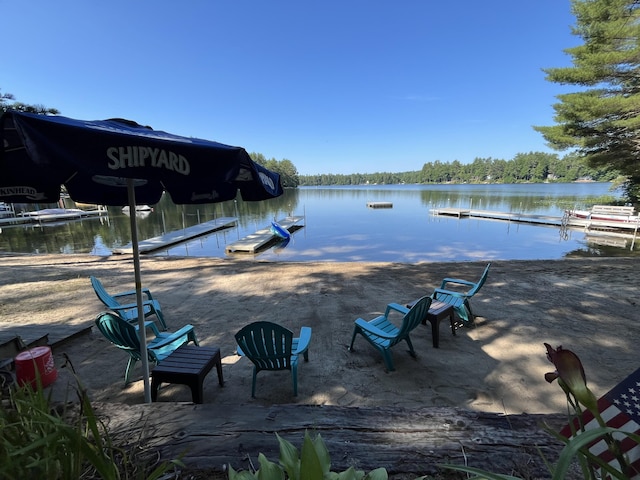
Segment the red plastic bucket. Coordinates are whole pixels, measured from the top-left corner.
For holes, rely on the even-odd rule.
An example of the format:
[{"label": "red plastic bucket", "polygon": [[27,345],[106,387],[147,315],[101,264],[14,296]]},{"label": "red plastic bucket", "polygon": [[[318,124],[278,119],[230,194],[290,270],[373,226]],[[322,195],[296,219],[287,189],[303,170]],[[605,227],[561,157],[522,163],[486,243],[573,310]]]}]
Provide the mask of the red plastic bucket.
[{"label": "red plastic bucket", "polygon": [[34,389],[37,384],[36,375],[36,371],[38,372],[42,386],[47,387],[57,379],[57,370],[54,364],[54,360],[51,352],[51,348],[47,346],[39,346],[20,353],[15,358],[15,363],[16,379],[19,385],[30,384]]}]

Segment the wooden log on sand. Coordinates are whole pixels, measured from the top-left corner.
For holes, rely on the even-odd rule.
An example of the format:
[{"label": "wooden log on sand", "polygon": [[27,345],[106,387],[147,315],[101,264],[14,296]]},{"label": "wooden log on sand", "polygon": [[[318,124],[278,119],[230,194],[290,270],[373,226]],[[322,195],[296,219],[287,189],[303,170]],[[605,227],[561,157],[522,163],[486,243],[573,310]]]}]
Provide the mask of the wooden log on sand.
[{"label": "wooden log on sand", "polygon": [[408,409],[389,407],[356,407],[293,405],[276,405],[268,407],[256,405],[218,406],[213,404],[169,403],[130,405],[99,403],[93,405],[114,436],[141,438],[142,448],[157,452],[164,461],[181,457],[188,471],[223,472],[229,463],[236,471],[258,465],[258,454],[263,453],[272,461],[278,462],[279,450],[275,432],[300,449],[305,430],[313,437],[320,433],[331,455],[333,471],[342,471],[350,466],[367,471],[383,466],[393,478],[403,475],[415,476],[442,472],[436,465],[446,463],[471,466],[494,472],[537,478],[550,476],[542,457],[551,462],[556,460],[563,446],[542,428],[543,421],[558,430],[567,418],[563,415],[506,415],[443,407]]}]

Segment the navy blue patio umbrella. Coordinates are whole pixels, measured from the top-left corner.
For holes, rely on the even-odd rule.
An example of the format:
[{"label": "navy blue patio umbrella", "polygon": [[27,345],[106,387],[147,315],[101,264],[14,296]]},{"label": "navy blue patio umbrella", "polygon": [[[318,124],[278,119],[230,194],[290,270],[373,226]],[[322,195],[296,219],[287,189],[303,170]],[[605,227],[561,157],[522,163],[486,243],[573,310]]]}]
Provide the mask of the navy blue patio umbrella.
[{"label": "navy blue patio umbrella", "polygon": [[[279,175],[266,169],[253,161],[244,149],[206,140],[175,135],[122,119],[87,121],[68,118],[9,111],[0,116],[0,201],[16,203],[53,203],[59,201],[62,185],[75,202],[115,206],[128,205],[133,212],[137,203],[156,204],[166,190],[175,204],[196,204],[220,202],[235,199],[239,190],[243,200],[258,201],[278,197],[283,193]],[[142,300],[136,216],[130,214],[136,292],[138,311],[142,311]],[[143,315],[139,320],[142,351],[145,400],[150,403],[149,370],[146,352],[146,341]]]}]

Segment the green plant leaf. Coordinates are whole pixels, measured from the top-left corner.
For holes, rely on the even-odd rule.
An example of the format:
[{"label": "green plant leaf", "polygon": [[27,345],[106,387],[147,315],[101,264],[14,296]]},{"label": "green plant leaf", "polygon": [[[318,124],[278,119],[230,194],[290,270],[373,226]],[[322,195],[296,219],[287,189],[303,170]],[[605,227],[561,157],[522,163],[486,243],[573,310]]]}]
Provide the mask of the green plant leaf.
[{"label": "green plant leaf", "polygon": [[230,464],[228,465],[229,469],[229,480],[255,480],[256,476],[250,472],[245,470],[239,472],[233,469],[233,468]]},{"label": "green plant leaf", "polygon": [[366,480],[388,480],[388,474],[385,468],[378,468],[369,472],[365,477]]},{"label": "green plant leaf", "polygon": [[314,444],[308,434],[308,432],[305,432],[300,459],[300,479],[309,480],[323,480],[324,475],[323,468],[315,448]]},{"label": "green plant leaf", "polygon": [[570,465],[574,457],[579,456],[586,456],[591,462],[596,464],[605,471],[616,478],[624,480],[628,477],[595,455],[588,451],[588,446],[593,442],[603,438],[606,434],[618,433],[626,435],[638,442],[639,437],[635,434],[618,429],[609,427],[598,427],[580,433],[570,439],[561,452],[557,463],[553,473],[553,480],[563,480]]},{"label": "green plant leaf", "polygon": [[255,477],[259,480],[285,480],[285,475],[283,469],[277,464],[268,460],[264,454],[260,453],[258,457],[258,460],[260,464],[260,469],[256,473]]},{"label": "green plant leaf", "polygon": [[356,471],[353,466],[348,468],[348,469],[342,472],[338,473],[333,473],[335,479],[342,480],[362,480],[364,476],[364,471]]},{"label": "green plant leaf", "polygon": [[229,480],[238,480],[239,478],[239,473],[235,471],[231,464],[228,464],[228,474]]},{"label": "green plant leaf", "polygon": [[281,437],[276,433],[279,444],[280,451],[279,458],[280,463],[284,468],[289,479],[294,480],[300,478],[300,459],[298,449],[291,443]]},{"label": "green plant leaf", "polygon": [[[324,476],[331,471],[331,458],[325,443],[319,433],[312,442],[316,451],[322,470]],[[305,431],[305,437],[307,434]]]}]

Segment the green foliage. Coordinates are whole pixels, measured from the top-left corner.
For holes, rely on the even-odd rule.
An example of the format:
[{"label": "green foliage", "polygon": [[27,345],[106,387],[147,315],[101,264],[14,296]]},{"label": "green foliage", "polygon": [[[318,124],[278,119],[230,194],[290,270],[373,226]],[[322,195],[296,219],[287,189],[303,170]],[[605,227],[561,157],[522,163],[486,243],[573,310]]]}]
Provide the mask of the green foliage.
[{"label": "green foliage", "polygon": [[260,467],[256,472],[243,471],[237,472],[229,465],[229,480],[337,480],[387,480],[388,476],[385,468],[378,468],[367,474],[363,471],[350,467],[342,472],[332,472],[330,455],[323,440],[319,434],[313,440],[306,431],[301,451],[288,441],[276,434],[279,444],[280,453],[278,464],[270,461],[260,452],[258,459]]},{"label": "green foliage", "polygon": [[33,105],[27,104],[20,102],[16,102],[14,95],[7,93],[4,94],[0,92],[0,114],[10,109],[28,113],[49,114],[57,114],[61,113],[57,109],[49,108],[39,104]]},{"label": "green foliage", "polygon": [[558,155],[540,152],[531,152],[527,153],[518,153],[511,161],[489,158],[476,158],[471,164],[463,164],[458,161],[447,163],[439,161],[425,163],[420,171],[393,173],[383,173],[339,175],[335,174],[299,175],[300,185],[307,186],[333,185],[398,184],[405,183],[409,184],[472,183],[514,183],[569,182],[581,179],[589,179],[597,181],[612,181],[618,174],[607,169],[589,167],[583,159],[573,153],[561,159]]},{"label": "green foliage", "polygon": [[637,187],[640,183],[640,143],[637,138],[640,133],[640,85],[637,80],[640,69],[640,44],[637,40],[640,35],[640,3],[636,0],[572,0],[572,10],[576,18],[576,25],[571,31],[583,40],[585,44],[564,50],[574,59],[571,67],[546,69],[547,80],[564,85],[574,85],[577,91],[557,96],[560,102],[554,105],[556,126],[534,126],[553,147],[560,149],[575,148],[580,156],[584,157],[592,167],[614,170],[627,177],[632,187],[626,189],[629,200],[636,202],[640,196]]},{"label": "green foliage", "polygon": [[141,464],[126,449],[115,445],[107,429],[97,416],[84,390],[79,390],[80,404],[73,408],[63,408],[60,412],[51,408],[49,398],[45,395],[38,378],[38,385],[35,390],[28,385],[13,389],[8,400],[3,400],[0,406],[0,478],[8,480],[21,480],[32,478],[55,480],[76,480],[80,478],[100,478],[106,480],[131,479],[157,479],[170,469],[172,463],[163,463],[156,467]]},{"label": "green foliage", "polygon": [[257,163],[274,172],[280,174],[283,187],[294,188],[300,185],[299,178],[297,170],[294,164],[290,160],[284,159],[279,161],[274,158],[267,160],[263,154],[257,153],[249,153],[250,157]]}]

